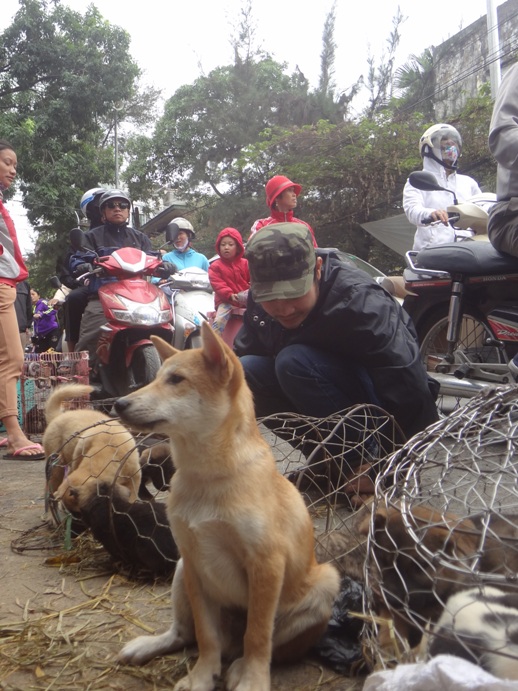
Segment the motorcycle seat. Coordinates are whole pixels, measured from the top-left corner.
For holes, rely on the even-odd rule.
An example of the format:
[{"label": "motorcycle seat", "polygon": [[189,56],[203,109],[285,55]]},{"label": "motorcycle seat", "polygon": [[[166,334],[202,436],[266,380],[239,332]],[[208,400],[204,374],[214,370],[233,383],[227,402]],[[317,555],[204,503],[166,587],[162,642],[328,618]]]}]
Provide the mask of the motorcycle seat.
[{"label": "motorcycle seat", "polygon": [[474,276],[510,274],[518,274],[518,258],[498,251],[488,242],[478,242],[471,240],[449,243],[424,248],[417,253],[414,263],[417,268],[445,271],[451,274],[460,274]]}]

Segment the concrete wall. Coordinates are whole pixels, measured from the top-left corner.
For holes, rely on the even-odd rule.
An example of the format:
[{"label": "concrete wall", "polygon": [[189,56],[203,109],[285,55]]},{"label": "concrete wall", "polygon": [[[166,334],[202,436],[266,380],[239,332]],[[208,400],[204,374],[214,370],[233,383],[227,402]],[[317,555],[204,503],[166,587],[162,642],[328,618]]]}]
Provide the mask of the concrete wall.
[{"label": "concrete wall", "polygon": [[[436,121],[439,122],[459,112],[468,98],[476,96],[481,85],[489,81],[489,65],[492,57],[488,53],[487,18],[484,16],[432,50],[435,68],[435,88],[436,96],[435,103]],[[497,8],[502,73],[518,59],[518,0],[508,0]]]}]

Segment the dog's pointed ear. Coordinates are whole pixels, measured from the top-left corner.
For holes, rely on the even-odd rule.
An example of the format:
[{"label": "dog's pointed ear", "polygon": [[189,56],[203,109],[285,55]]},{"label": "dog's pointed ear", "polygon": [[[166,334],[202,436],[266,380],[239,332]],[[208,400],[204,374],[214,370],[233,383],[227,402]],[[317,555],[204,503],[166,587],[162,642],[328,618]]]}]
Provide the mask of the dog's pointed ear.
[{"label": "dog's pointed ear", "polygon": [[205,358],[211,365],[220,368],[228,366],[228,358],[226,352],[225,352],[228,348],[221,338],[217,335],[207,322],[203,322],[201,326],[202,344],[203,354]]},{"label": "dog's pointed ear", "polygon": [[157,351],[162,362],[168,358],[176,355],[179,351],[172,346],[163,339],[155,335],[151,335],[151,340]]}]

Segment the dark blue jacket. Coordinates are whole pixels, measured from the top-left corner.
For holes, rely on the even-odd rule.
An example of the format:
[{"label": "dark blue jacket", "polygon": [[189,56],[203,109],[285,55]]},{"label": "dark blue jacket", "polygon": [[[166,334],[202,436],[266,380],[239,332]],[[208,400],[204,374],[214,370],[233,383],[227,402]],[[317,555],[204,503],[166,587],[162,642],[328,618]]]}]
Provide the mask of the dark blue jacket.
[{"label": "dark blue jacket", "polygon": [[369,374],[381,406],[396,419],[406,436],[410,437],[438,419],[438,415],[433,394],[434,382],[429,379],[422,361],[414,327],[408,315],[389,293],[365,272],[355,267],[338,250],[317,250],[317,255],[324,257],[317,303],[304,322],[294,330],[286,329],[266,313],[260,304],[254,302],[250,291],[243,326],[233,344],[237,356],[252,354],[275,357],[286,345],[297,344],[308,345],[344,359],[348,362],[363,365]]},{"label": "dark blue jacket", "polygon": [[[92,263],[96,257],[109,256],[116,250],[125,247],[134,247],[142,250],[147,253],[152,253],[152,248],[150,240],[144,233],[125,224],[118,226],[106,223],[83,233],[83,250],[75,252],[71,255],[69,262],[71,274],[75,276],[78,266],[84,263]],[[98,289],[106,279],[95,277],[90,280],[88,285],[90,293],[96,293]]]}]

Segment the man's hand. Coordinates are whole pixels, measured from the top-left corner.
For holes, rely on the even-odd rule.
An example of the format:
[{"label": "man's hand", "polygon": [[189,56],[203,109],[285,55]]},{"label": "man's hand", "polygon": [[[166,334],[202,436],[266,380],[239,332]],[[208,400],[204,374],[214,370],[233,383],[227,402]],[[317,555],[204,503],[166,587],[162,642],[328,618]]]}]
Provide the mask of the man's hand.
[{"label": "man's hand", "polygon": [[178,270],[177,266],[172,262],[165,261],[157,270],[157,276],[162,277],[160,278],[166,279],[170,276],[177,272]]},{"label": "man's hand", "polygon": [[448,225],[449,221],[448,212],[443,209],[439,209],[434,211],[431,213],[431,218],[435,221],[441,221],[443,224]]},{"label": "man's hand", "polygon": [[91,272],[93,271],[93,267],[92,264],[88,263],[84,263],[77,266],[74,272],[75,276],[76,277],[80,276],[86,273]]}]

